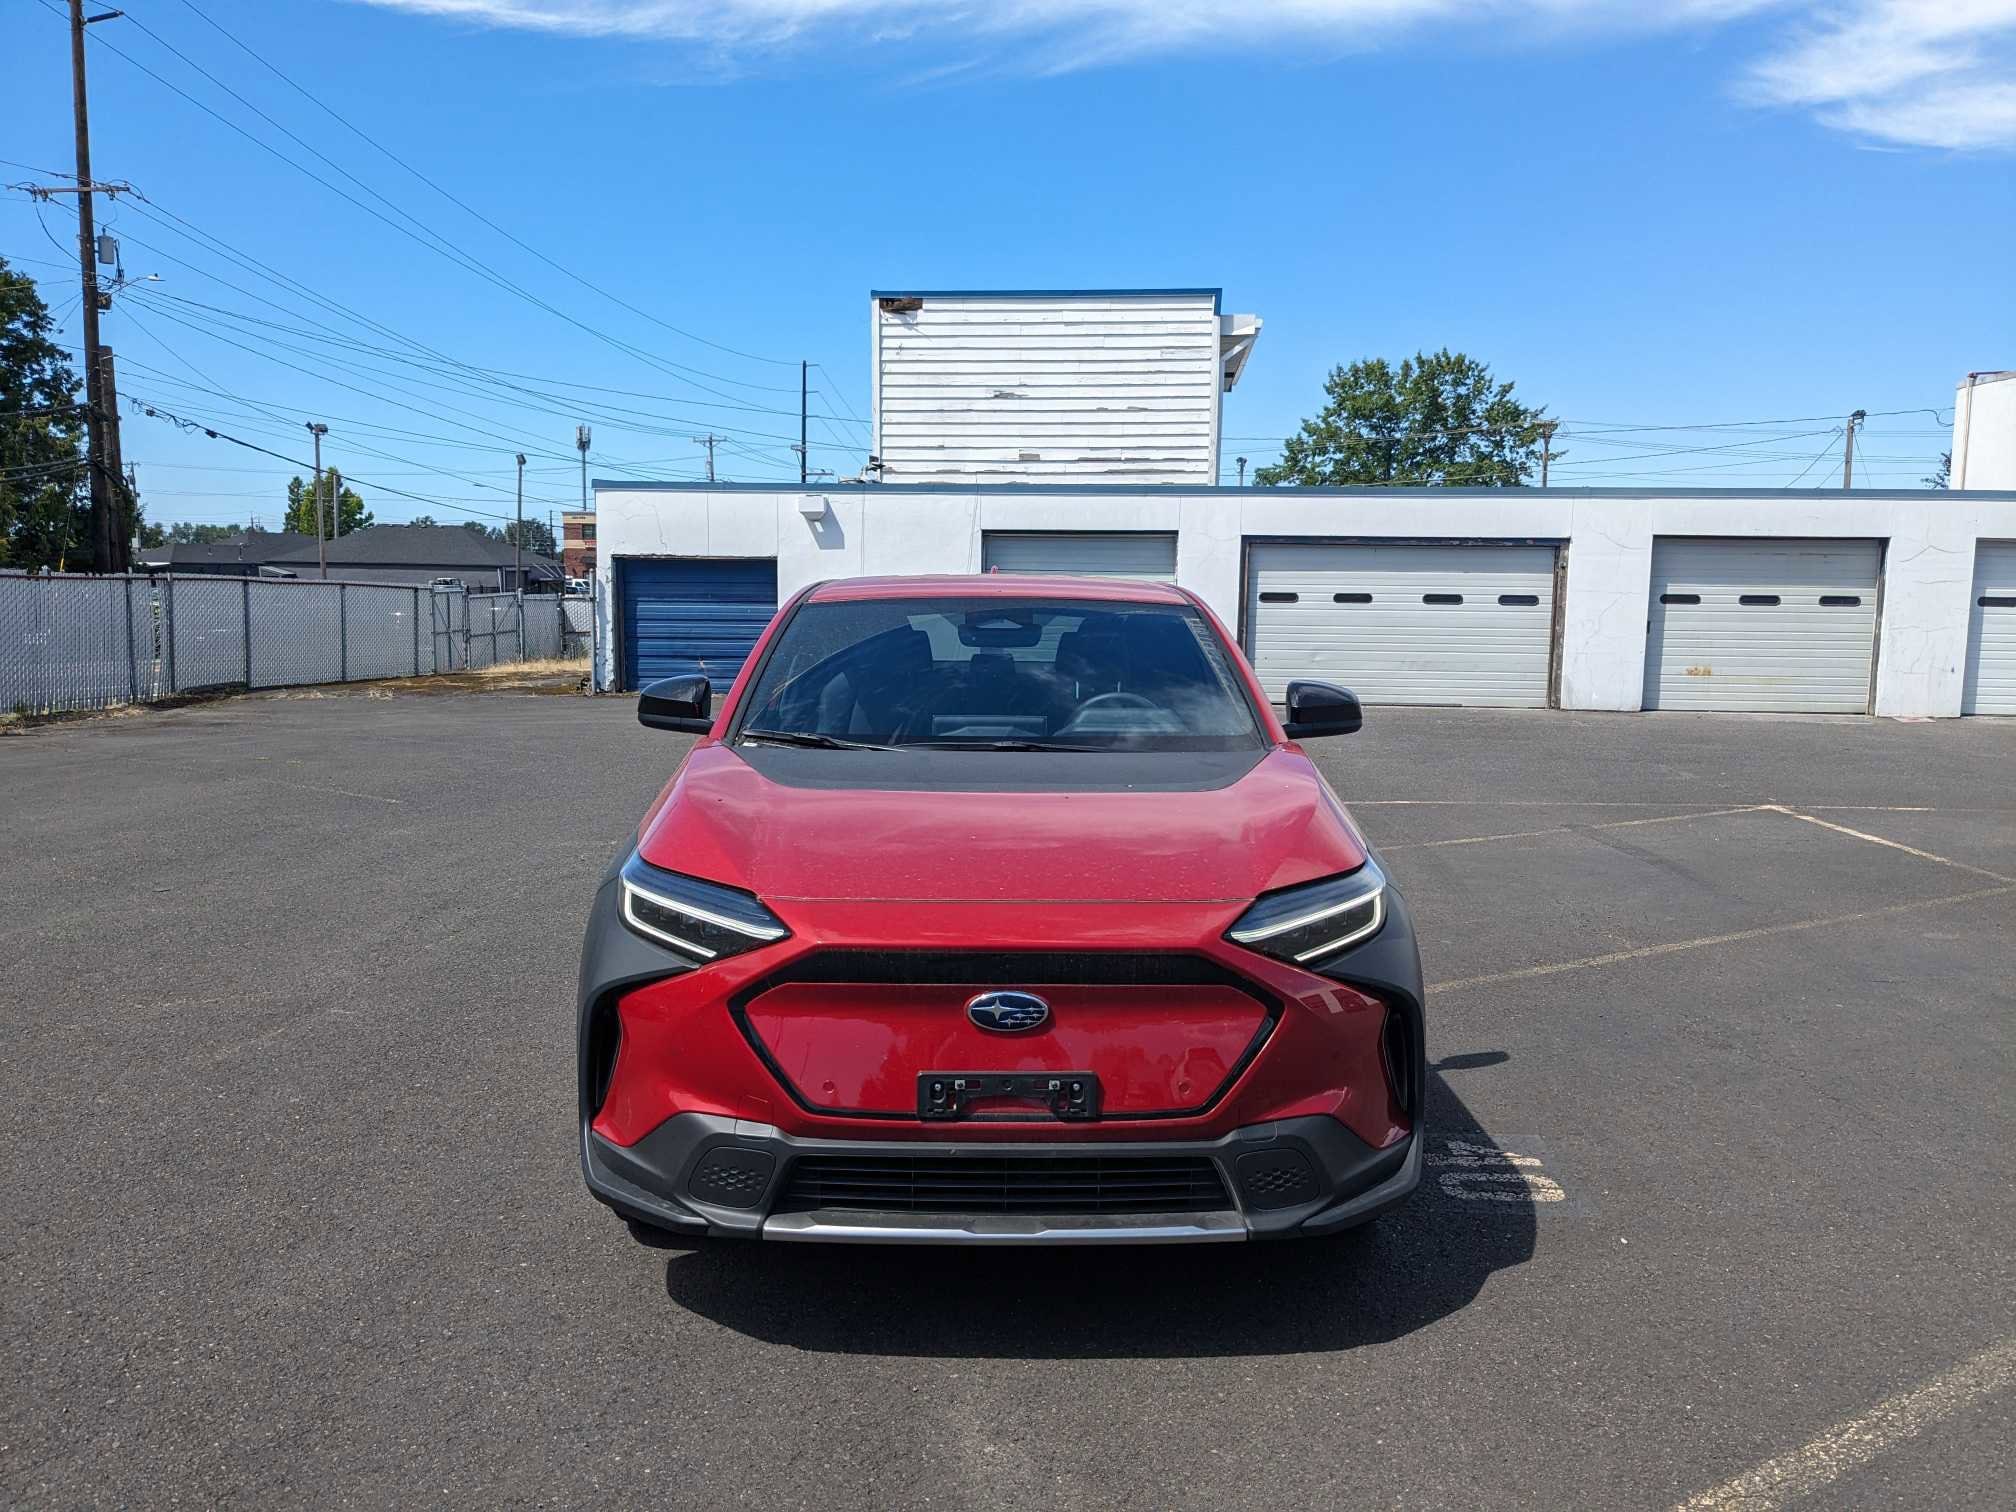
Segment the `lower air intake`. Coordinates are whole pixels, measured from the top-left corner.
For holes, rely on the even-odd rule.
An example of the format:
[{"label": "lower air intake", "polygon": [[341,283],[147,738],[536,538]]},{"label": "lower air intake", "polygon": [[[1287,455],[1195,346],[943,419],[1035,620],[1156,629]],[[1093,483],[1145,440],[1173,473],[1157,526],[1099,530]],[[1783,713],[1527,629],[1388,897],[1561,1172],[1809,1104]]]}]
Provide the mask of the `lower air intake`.
[{"label": "lower air intake", "polygon": [[1232,1207],[1214,1162],[1201,1157],[1058,1157],[1054,1158],[883,1156],[806,1156],[794,1162],[776,1212],[842,1210],[942,1214],[1003,1213],[1055,1215],[1087,1215],[1219,1211]]}]

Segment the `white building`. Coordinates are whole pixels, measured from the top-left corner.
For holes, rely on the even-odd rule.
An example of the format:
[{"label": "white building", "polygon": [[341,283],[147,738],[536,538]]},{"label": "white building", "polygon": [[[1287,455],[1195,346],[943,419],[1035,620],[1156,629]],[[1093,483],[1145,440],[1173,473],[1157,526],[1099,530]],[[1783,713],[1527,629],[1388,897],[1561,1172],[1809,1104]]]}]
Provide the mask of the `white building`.
[{"label": "white building", "polygon": [[1258,316],[1222,314],[1217,289],[1064,291],[878,291],[871,295],[874,470],[869,474],[886,484],[1102,483],[1215,485],[1219,478],[1220,403],[1236,382],[1261,327]]},{"label": "white building", "polygon": [[656,677],[702,669],[725,690],[778,605],[810,583],[840,577],[1009,570],[1166,578],[1192,590],[1237,636],[1273,698],[1297,676],[1340,682],[1373,703],[1865,713],[1898,716],[2016,713],[2016,476],[2000,470],[2016,455],[2016,381],[1971,383],[1956,430],[1953,490],[1322,489],[1218,487],[1219,404],[1249,355],[1259,320],[1221,314],[1216,290],[1053,293],[876,293],[873,302],[875,481],[822,487],[598,481],[598,688],[633,688]]},{"label": "white building", "polygon": [[1957,387],[1949,484],[1954,489],[2016,489],[2016,370],[1970,373]]}]

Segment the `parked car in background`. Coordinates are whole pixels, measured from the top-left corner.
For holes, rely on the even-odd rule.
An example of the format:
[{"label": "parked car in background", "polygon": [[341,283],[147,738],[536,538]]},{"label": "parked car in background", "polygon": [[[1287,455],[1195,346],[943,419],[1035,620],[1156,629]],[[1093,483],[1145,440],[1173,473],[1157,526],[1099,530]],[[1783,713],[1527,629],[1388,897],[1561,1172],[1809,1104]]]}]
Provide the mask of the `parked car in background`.
[{"label": "parked car in background", "polygon": [[1358,729],[1362,713],[1350,692],[1311,682],[1290,685],[1284,726],[1223,628],[1192,594],[1160,583],[991,575],[833,582],[807,589],[778,612],[718,714],[706,677],[669,678],[643,691],[642,723],[702,735],[598,890],[586,938],[579,1004],[580,1140],[588,1187],[641,1235],[742,1235],[784,1240],[1053,1243],[1231,1240],[1331,1233],[1364,1221],[1411,1192],[1420,1177],[1425,1089],[1420,966],[1405,907],[1348,812],[1295,741]]}]

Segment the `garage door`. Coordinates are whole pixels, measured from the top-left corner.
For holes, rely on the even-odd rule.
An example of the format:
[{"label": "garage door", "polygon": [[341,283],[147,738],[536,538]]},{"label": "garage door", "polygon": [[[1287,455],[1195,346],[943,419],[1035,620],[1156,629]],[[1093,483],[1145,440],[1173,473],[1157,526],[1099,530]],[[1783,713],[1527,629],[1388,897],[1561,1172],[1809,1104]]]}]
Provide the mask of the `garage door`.
[{"label": "garage door", "polygon": [[1291,678],[1310,678],[1339,683],[1369,702],[1455,705],[1544,706],[1548,703],[1556,549],[1550,546],[1330,544],[1254,544],[1249,555],[1246,627],[1251,658],[1269,697],[1279,703]]},{"label": "garage door", "polygon": [[987,532],[983,539],[983,568],[990,571],[1085,575],[1174,581],[1176,572],[1176,534],[1155,532],[1062,533]]},{"label": "garage door", "polygon": [[659,678],[698,672],[710,676],[717,691],[726,690],[777,607],[776,563],[773,559],[745,560],[650,559],[628,558],[618,561],[622,613],[624,686],[633,690]]},{"label": "garage door", "polygon": [[1977,550],[1962,710],[1964,714],[2016,714],[2016,542],[1982,542]]},{"label": "garage door", "polygon": [[1646,708],[1865,713],[1869,706],[1877,618],[1880,542],[1865,540],[1796,540],[1661,538],[1654,543],[1644,700]]}]

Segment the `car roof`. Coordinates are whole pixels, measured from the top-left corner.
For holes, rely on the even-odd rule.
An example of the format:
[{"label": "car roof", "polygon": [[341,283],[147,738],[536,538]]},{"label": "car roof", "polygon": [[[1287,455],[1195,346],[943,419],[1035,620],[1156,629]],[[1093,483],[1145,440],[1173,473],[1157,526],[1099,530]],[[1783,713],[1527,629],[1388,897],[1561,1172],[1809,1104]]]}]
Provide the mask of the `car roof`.
[{"label": "car roof", "polygon": [[1043,574],[991,572],[986,574],[865,577],[830,581],[813,587],[807,601],[830,602],[909,598],[1034,598],[1170,604],[1188,604],[1188,597],[1171,584],[1153,580]]}]

